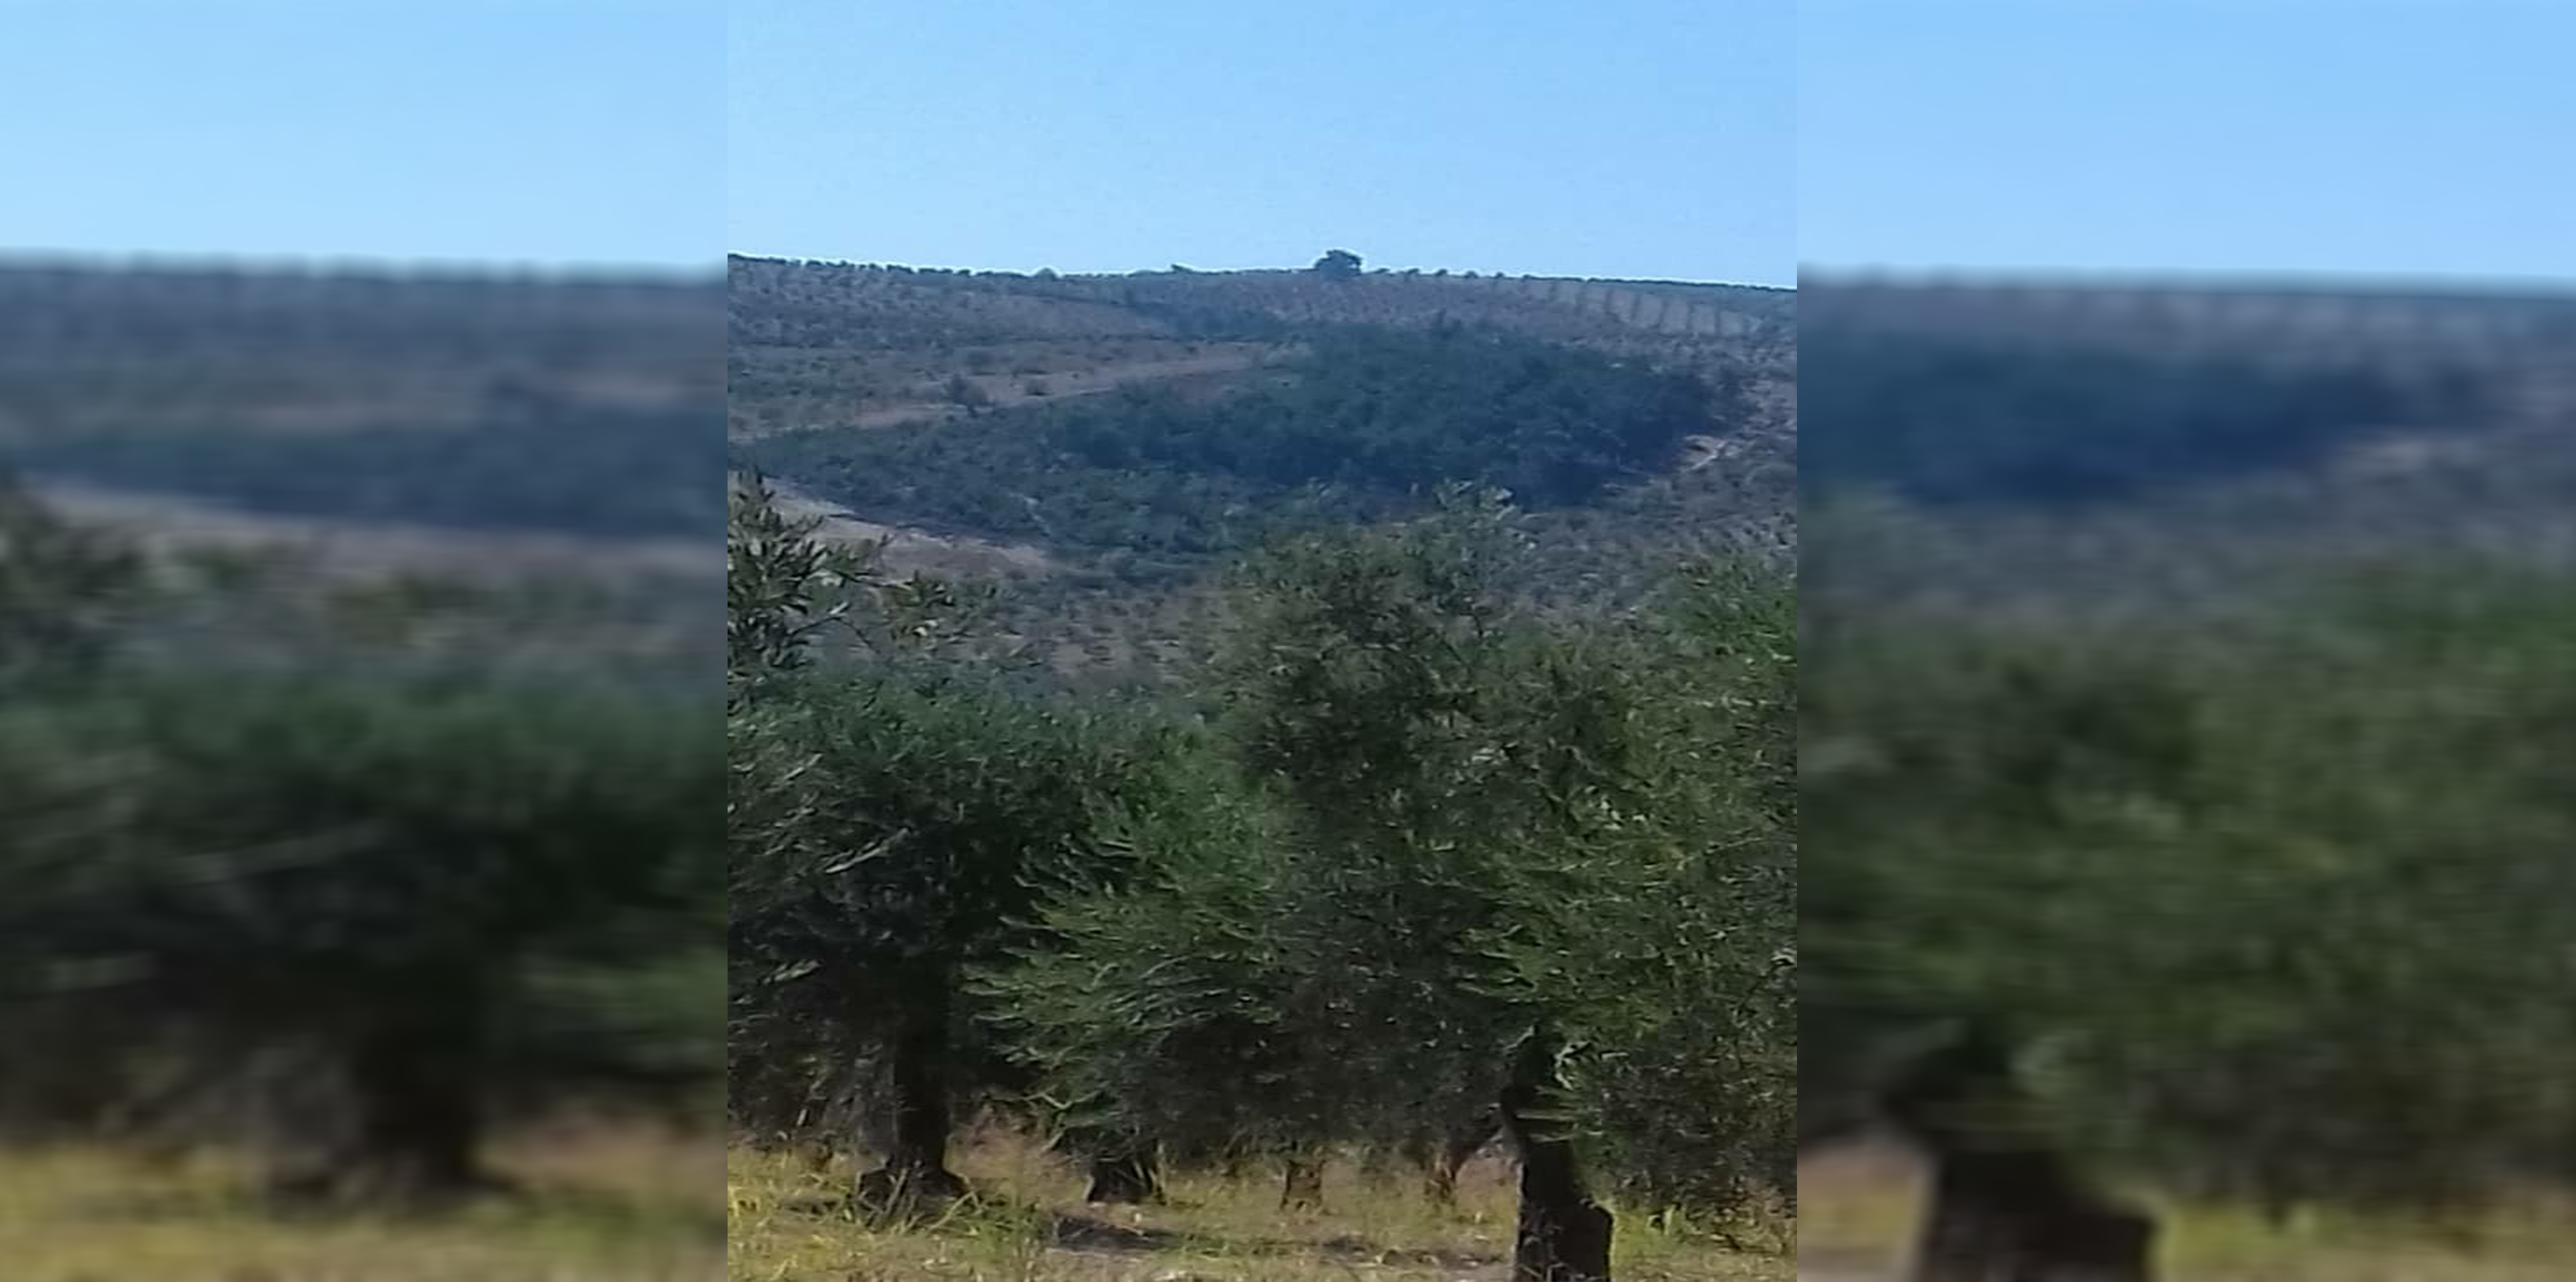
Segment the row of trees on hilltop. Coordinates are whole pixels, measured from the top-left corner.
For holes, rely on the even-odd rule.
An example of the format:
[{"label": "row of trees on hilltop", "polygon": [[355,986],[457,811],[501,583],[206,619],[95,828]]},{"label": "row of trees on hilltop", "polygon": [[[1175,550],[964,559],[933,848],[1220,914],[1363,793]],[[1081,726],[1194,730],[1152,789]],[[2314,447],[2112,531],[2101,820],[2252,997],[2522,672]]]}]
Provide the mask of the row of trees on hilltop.
[{"label": "row of trees on hilltop", "polygon": [[[736,511],[737,580],[766,586],[736,599],[733,1005],[737,1123],[758,1133],[791,1130],[842,1066],[860,1060],[881,1163],[858,1183],[872,1207],[962,1190],[946,1156],[953,1125],[977,1099],[1015,1110],[1094,1165],[1096,1194],[1146,1194],[1167,1165],[1278,1163],[1302,1197],[1323,1154],[1351,1148],[1441,1168],[1499,1123],[1521,1157],[1521,1264],[1573,1279],[1607,1276],[1611,1200],[1722,1213],[1789,1183],[1795,1096],[1790,619],[1786,582],[1763,571],[1707,567],[1683,576],[1660,612],[1592,627],[1541,626],[1502,609],[1493,582],[1516,551],[1505,512],[1461,499],[1409,532],[1291,541],[1259,559],[1240,585],[1242,627],[1184,708],[1065,702],[1005,690],[923,647],[923,590],[835,566],[752,491]],[[857,619],[874,657],[857,667],[813,663],[812,628]],[[836,617],[821,572],[866,586]]]},{"label": "row of trees on hilltop", "polygon": [[1183,266],[1115,275],[1032,275],[735,259],[730,307],[735,346],[781,344],[813,349],[878,348],[1001,341],[1044,335],[1075,337],[1154,334],[1207,340],[1284,341],[1318,325],[1370,324],[1419,329],[1454,319],[1560,341],[1668,341],[1700,350],[1780,347],[1792,316],[1782,299],[1795,291],[1645,282],[1591,282],[1619,296],[1722,304],[1722,311],[1756,319],[1754,333],[1723,336],[1670,316],[1664,329],[1641,328],[1631,319],[1554,297],[1566,280],[1474,272],[1362,270],[1357,255],[1335,250],[1304,270],[1200,271]]},{"label": "row of trees on hilltop", "polygon": [[264,1139],[277,1192],[336,1201],[440,1201],[488,1185],[485,1140],[508,1119],[621,1096],[688,1113],[709,1105],[721,1049],[705,1016],[718,986],[717,747],[712,709],[597,685],[576,691],[494,680],[304,671],[291,677],[130,659],[122,638],[165,605],[150,561],[10,490],[0,491],[0,824],[0,1030],[31,1052],[0,1061],[0,1135],[25,1140],[72,1132],[160,1144]]},{"label": "row of trees on hilltop", "polygon": [[703,358],[707,327],[722,299],[716,281],[516,276],[477,269],[374,272],[327,268],[128,266],[0,262],[0,349],[14,366],[13,392],[67,378],[105,382],[162,379],[177,374],[237,378],[246,367],[334,384],[354,365],[406,383],[427,372],[485,368],[579,368],[608,358],[642,363]]}]

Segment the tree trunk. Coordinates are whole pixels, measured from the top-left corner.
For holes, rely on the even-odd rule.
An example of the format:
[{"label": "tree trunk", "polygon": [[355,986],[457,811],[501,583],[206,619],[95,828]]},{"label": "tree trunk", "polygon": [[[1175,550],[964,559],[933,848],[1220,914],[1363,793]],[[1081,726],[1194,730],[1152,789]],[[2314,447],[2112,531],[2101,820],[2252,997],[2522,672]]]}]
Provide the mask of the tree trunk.
[{"label": "tree trunk", "polygon": [[881,1215],[963,1198],[967,1190],[964,1181],[946,1167],[951,1120],[949,975],[933,968],[923,973],[887,1052],[893,1113],[882,1166],[859,1175],[855,1195],[861,1208]]},{"label": "tree trunk", "polygon": [[1159,1152],[1154,1145],[1112,1129],[1077,1127],[1060,1131],[1050,1147],[1056,1152],[1085,1165],[1089,1183],[1084,1201],[1095,1204],[1137,1204],[1158,1201],[1162,1195]]},{"label": "tree trunk", "polygon": [[1158,1165],[1150,1148],[1129,1143],[1094,1152],[1089,1161],[1090,1186],[1085,1200],[1091,1203],[1114,1204],[1141,1204],[1160,1200],[1161,1194]]},{"label": "tree trunk", "polygon": [[2065,1156],[2007,1123],[1982,1127],[1971,1121],[1979,1105],[2011,1107],[2015,1097],[2007,1052],[1994,1042],[1973,1040],[1928,1062],[1891,1101],[1891,1112],[1924,1146],[1933,1164],[1932,1194],[1912,1275],[1913,1282],[2149,1282],[2155,1225],[2151,1217],[2116,1203],[2084,1180]]},{"label": "tree trunk", "polygon": [[1518,1226],[1514,1260],[1513,1282],[1609,1282],[1613,1215],[1589,1198],[1571,1140],[1549,1133],[1540,1117],[1560,1089],[1554,1064],[1558,1046],[1553,1035],[1543,1030],[1527,1037],[1517,1054],[1512,1075],[1498,1107],[1499,1119],[1519,1152],[1521,1168]]},{"label": "tree trunk", "polygon": [[[400,986],[362,1016],[344,1044],[342,1070],[347,1093],[348,1129],[306,1169],[286,1172],[273,1186],[289,1199],[406,1207],[433,1207],[504,1187],[480,1167],[478,1156],[486,1125],[483,1092],[485,990],[467,966],[460,965]],[[308,1132],[329,1109],[320,1108],[291,1123]]]},{"label": "tree trunk", "polygon": [[1470,1120],[1451,1129],[1443,1138],[1439,1149],[1429,1155],[1426,1173],[1426,1193],[1436,1206],[1449,1207],[1454,1205],[1458,1173],[1495,1135],[1500,1125],[1494,1110],[1488,1109],[1479,1112]]},{"label": "tree trunk", "polygon": [[1775,1153],[1768,1167],[1767,1175],[1774,1191],[1782,1200],[1793,1222],[1798,1210],[1798,1145],[1792,1144],[1774,1145]]},{"label": "tree trunk", "polygon": [[1317,1210],[1323,1206],[1322,1161],[1309,1155],[1287,1158],[1284,1168],[1283,1189],[1280,1206],[1284,1210]]},{"label": "tree trunk", "polygon": [[1437,1208],[1448,1209],[1455,1206],[1457,1176],[1464,1162],[1451,1162],[1444,1152],[1432,1155],[1426,1166],[1424,1178],[1426,1198]]},{"label": "tree trunk", "polygon": [[827,1134],[816,1134],[797,1141],[795,1146],[802,1157],[804,1166],[809,1172],[817,1174],[828,1172],[838,1156],[839,1145],[835,1138]]},{"label": "tree trunk", "polygon": [[2149,1217],[2114,1204],[2074,1180],[2056,1155],[2039,1151],[1961,1155],[1936,1159],[1933,1195],[1914,1275],[1916,1282],[2150,1282],[2154,1226]]}]

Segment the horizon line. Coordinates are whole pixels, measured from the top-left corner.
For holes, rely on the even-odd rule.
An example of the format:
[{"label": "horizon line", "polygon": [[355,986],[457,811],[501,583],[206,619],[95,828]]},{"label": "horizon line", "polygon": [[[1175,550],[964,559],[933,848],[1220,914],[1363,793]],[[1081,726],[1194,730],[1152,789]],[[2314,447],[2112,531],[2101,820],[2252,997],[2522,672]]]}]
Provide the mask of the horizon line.
[{"label": "horizon line", "polygon": [[718,260],[695,266],[669,262],[569,260],[534,258],[427,256],[332,252],[316,253],[71,249],[13,246],[0,249],[0,270],[70,270],[172,275],[250,275],[280,277],[534,284],[709,285],[720,282],[724,265]]},{"label": "horizon line", "polygon": [[1816,284],[1912,287],[1956,286],[2236,292],[2385,292],[2405,294],[2542,295],[2553,297],[2576,294],[2576,276],[2373,269],[2038,266],[1889,264],[1801,264],[1800,279],[1816,278]]},{"label": "horizon line", "polygon": [[[1312,266],[1199,267],[1177,263],[1158,268],[1082,271],[1048,267],[1030,269],[891,262],[842,257],[727,250],[728,262],[735,259],[878,268],[902,267],[918,271],[1033,277],[1042,270],[1065,279],[1111,279],[1140,275],[1170,275],[1177,266],[1187,274],[1294,273],[1312,271]],[[1634,276],[1498,271],[1413,265],[1400,267],[1382,264],[1365,268],[1364,275],[1430,275],[1444,270],[1452,280],[1474,273],[1479,279],[1492,278],[1674,284],[1794,292],[1798,285],[1678,276]]]}]

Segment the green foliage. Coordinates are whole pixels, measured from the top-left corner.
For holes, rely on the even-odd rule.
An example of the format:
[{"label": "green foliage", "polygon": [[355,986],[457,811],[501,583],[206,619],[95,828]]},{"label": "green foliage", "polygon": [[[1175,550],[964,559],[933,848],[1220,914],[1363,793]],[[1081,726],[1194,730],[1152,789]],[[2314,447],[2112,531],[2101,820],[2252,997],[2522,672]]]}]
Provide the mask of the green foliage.
[{"label": "green foliage", "polygon": [[1591,353],[1452,329],[1431,335],[1372,330],[1321,337],[1283,385],[1265,383],[1213,401],[1135,390],[1089,404],[1073,403],[928,428],[798,432],[749,447],[751,461],[873,517],[1097,549],[1192,555],[1251,548],[1284,528],[1416,512],[1428,491],[1455,481],[1501,486],[1533,507],[1568,504],[1668,463],[1685,435],[1708,430],[1714,394],[1696,379],[1631,367]]},{"label": "green foliage", "polygon": [[1033,898],[1032,879],[1077,863],[1087,854],[1092,806],[1117,790],[1124,762],[1107,727],[1081,713],[1011,696],[966,678],[930,684],[859,676],[816,679],[798,687],[796,710],[772,727],[802,760],[800,819],[792,840],[776,848],[737,850],[733,884],[736,955],[782,971],[808,966],[958,962],[995,948]]},{"label": "green foliage", "polygon": [[1634,740],[1626,798],[1594,810],[1573,841],[1557,834],[1518,833],[1512,860],[1525,890],[1500,950],[1512,966],[1505,982],[1523,1004],[1551,1011],[1577,1047],[1566,1063],[1568,1122],[1603,1149],[1603,1168],[1640,1201],[1727,1210],[1761,1190],[1791,1194],[1799,1101],[1795,759],[1796,627],[1790,582],[1775,571],[1730,562],[1692,566],[1650,627],[1617,650],[1584,656],[1628,684],[1631,722],[1619,731]]},{"label": "green foliage", "polygon": [[24,681],[83,675],[95,670],[116,648],[150,584],[143,561],[131,547],[64,519],[25,490],[15,477],[0,471],[0,696]]},{"label": "green foliage", "polygon": [[544,403],[525,413],[491,417],[471,425],[300,434],[200,427],[93,428],[10,442],[0,452],[20,467],[98,484],[191,495],[281,514],[476,529],[534,529],[603,536],[711,537],[719,514],[709,481],[723,466],[716,416],[708,406],[639,412]]},{"label": "green foliage", "polygon": [[1915,1030],[1961,1021],[2007,1040],[2057,1132],[2094,1151],[2200,1187],[2276,1201],[2312,1198],[2418,1205],[2467,1201],[2521,1178],[2561,1174],[2576,1120],[2558,1069],[2576,1049],[2576,973],[2565,947],[2565,907],[2576,899],[2563,854],[2576,829],[2562,781],[2576,687],[2576,598],[2563,583],[2481,573],[2377,583],[2326,608],[2198,636],[1850,632],[1809,659],[1804,835],[1814,851],[1803,886],[1808,1010],[1839,1039],[1807,1050],[1823,1081],[1868,1079],[1873,1056]]},{"label": "green foliage", "polygon": [[719,912],[712,727],[695,710],[594,693],[267,680],[233,676],[129,675],[113,689],[18,707],[8,737],[41,823],[12,831],[0,875],[26,919],[10,922],[22,1000],[44,1009],[118,1011],[118,1019],[56,1049],[106,1081],[136,1090],[168,1029],[198,1029],[205,1038],[193,1069],[211,1088],[270,1048],[319,1045],[335,1072],[391,1039],[435,1027],[444,1073],[463,1091],[555,1103],[572,1093],[708,1081],[720,1052],[707,1018],[657,994],[710,969],[672,970],[691,925],[709,939]]},{"label": "green foliage", "polygon": [[[789,1123],[816,1096],[847,1092],[854,1061],[912,1045],[943,1088],[975,1085],[971,995],[958,989],[963,970],[1029,939],[1032,908],[1054,881],[1112,876],[1119,859],[1093,839],[1097,810],[1151,784],[1165,742],[1153,729],[1010,693],[984,663],[958,661],[960,602],[935,583],[877,579],[864,557],[846,557],[814,542],[811,525],[784,519],[757,480],[737,490],[732,536],[734,669],[729,800],[731,1019],[737,1116],[762,1127]],[[846,625],[862,648],[857,662],[813,663],[812,645],[832,625]]]},{"label": "green foliage", "polygon": [[1459,984],[1468,937],[1495,909],[1472,843],[1460,839],[1467,791],[1500,782],[1474,681],[1497,657],[1473,641],[1491,622],[1475,566],[1494,551],[1491,514],[1476,513],[1412,542],[1313,541],[1290,546],[1254,570],[1249,590],[1256,602],[1222,691],[1235,760],[1173,811],[1125,811],[1116,838],[1138,861],[1138,882],[1060,907],[1045,919],[1062,943],[994,979],[1017,1043],[1052,1074],[1043,1085],[1087,1122],[1156,1138],[1186,1153],[1232,1148],[1280,1153],[1354,1141],[1387,1147],[1469,1115],[1497,1091],[1494,1048],[1512,1037],[1509,1010]]},{"label": "green foliage", "polygon": [[732,478],[728,503],[727,666],[731,703],[738,711],[762,681],[807,672],[818,663],[862,657],[871,664],[975,664],[1006,670],[1015,659],[1006,647],[986,645],[976,632],[992,602],[991,585],[959,585],[917,574],[898,579],[880,571],[881,543],[838,545],[819,540],[820,519],[787,517],[765,478],[754,474]]},{"label": "green foliage", "polygon": [[990,394],[978,383],[969,380],[962,374],[952,375],[943,388],[943,394],[948,401],[972,415],[990,407],[992,400]]},{"label": "green foliage", "polygon": [[920,1100],[880,1088],[879,1104],[937,1108],[1008,1079],[976,1021],[981,1006],[963,982],[968,969],[1044,940],[1032,918],[1061,885],[1114,880],[1127,861],[1096,829],[1102,807],[1137,803],[1154,788],[1162,737],[1083,711],[1046,705],[969,678],[941,682],[837,673],[772,692],[793,706],[744,728],[737,739],[738,788],[731,889],[732,1030],[738,1114],[763,1129],[787,1126],[803,1101],[845,1093],[865,1066],[913,1071],[936,1082],[940,1097]]},{"label": "green foliage", "polygon": [[[428,679],[387,672],[278,674],[138,661],[110,653],[93,681],[28,683],[0,710],[0,770],[9,778],[0,837],[0,1028],[47,1037],[47,1062],[0,1075],[0,1123],[90,1124],[167,1092],[222,1097],[272,1078],[281,1056],[298,1065],[285,1115],[313,1138],[345,1126],[366,1151],[334,1154],[352,1165],[417,1158],[383,1128],[425,1090],[470,1101],[431,1129],[472,1149],[474,1099],[545,1109],[575,1097],[642,1088],[665,1100],[712,1081],[722,1044],[687,990],[713,976],[720,900],[713,711],[595,682],[546,688],[481,676]],[[144,563],[100,536],[75,539],[30,508],[23,528],[55,529],[61,538],[11,540],[8,581],[118,586],[98,565],[141,573]],[[12,622],[43,637],[78,636],[84,598],[31,599]],[[175,581],[154,580],[162,609],[190,605]],[[389,1085],[387,1063],[424,1064],[421,1078]]]},{"label": "green foliage", "polygon": [[1836,373],[1807,391],[1801,462],[1805,487],[1820,492],[1879,486],[1928,503],[2080,504],[2121,498],[2189,482],[2292,466],[2385,428],[2460,420],[2471,406],[2468,388],[2337,367],[2279,367],[2071,346],[2038,347],[1994,339],[1933,338],[1820,327],[1801,334],[1801,357]]},{"label": "green foliage", "polygon": [[[443,950],[503,952],[547,933],[610,920],[620,905],[696,904],[712,893],[712,718],[634,700],[505,688],[345,687],[185,677],[128,680],[117,694],[81,710],[79,734],[140,748],[157,778],[135,820],[148,860],[176,851],[215,859],[284,842],[274,879],[231,880],[230,895],[257,884],[274,902],[223,904],[199,955],[180,939],[134,942],[144,952],[185,957],[197,977],[232,953],[245,965],[295,967],[337,957],[313,982],[358,981],[377,950],[394,966]],[[195,904],[183,895],[172,911],[192,922]]]},{"label": "green foliage", "polygon": [[1284,819],[1210,761],[1196,771],[1201,785],[1170,806],[1121,814],[1106,839],[1135,860],[1136,878],[1120,892],[1080,895],[1045,910],[1050,947],[1021,948],[1009,965],[976,976],[1013,1053],[1036,1073],[1038,1095],[1068,1129],[1150,1136],[1177,1155],[1293,1153],[1317,1137],[1356,1134],[1354,1073],[1373,1074],[1376,1066],[1341,1059],[1300,1032],[1332,1016],[1333,993],[1309,946],[1318,906],[1305,893],[1299,848],[1287,839]]},{"label": "green foliage", "polygon": [[1312,269],[1317,275],[1330,279],[1349,279],[1357,277],[1361,273],[1363,261],[1360,255],[1347,250],[1333,249],[1325,252],[1315,263]]},{"label": "green foliage", "polygon": [[872,569],[874,548],[837,552],[812,538],[817,521],[794,521],[781,512],[765,479],[756,475],[731,481],[728,498],[727,663],[729,698],[737,709],[757,682],[771,675],[801,671],[811,665],[813,646],[820,636],[845,620],[853,604],[848,592]]},{"label": "green foliage", "polygon": [[1228,1148],[1287,1153],[1344,1142],[1385,1149],[1422,1146],[1498,1098],[1515,1048],[1534,1026],[1569,1035],[1559,1123],[1595,1145],[1620,1181],[1670,1202],[1718,1206],[1785,1171],[1794,1061],[1788,945],[1793,911],[1786,817],[1787,597],[1777,580],[1713,574],[1656,628],[1547,629],[1511,616],[1490,588],[1515,553],[1506,512],[1455,500],[1445,517],[1401,535],[1299,541],[1256,564],[1246,580],[1245,622],[1213,689],[1228,749],[1172,807],[1121,811],[1114,837],[1136,862],[1129,883],[1047,908],[1050,943],[986,978],[1012,1038],[1057,1100],[1086,1125],[1153,1137],[1189,1154]]},{"label": "green foliage", "polygon": [[[942,668],[865,657],[775,682],[734,756],[744,784],[734,832],[779,872],[804,868],[805,944],[736,956],[736,1105],[757,1132],[849,1119],[851,1098],[896,1113],[869,1139],[891,1169],[930,1170],[920,1099],[1000,1096],[1060,1127],[1068,1153],[1118,1155],[1153,1144],[1177,1167],[1229,1156],[1305,1157],[1334,1144],[1418,1157],[1503,1098],[1524,1046],[1545,1045],[1516,1116],[1574,1140],[1627,1195],[1710,1210],[1786,1180],[1793,1049],[1785,749],[1789,667],[1780,579],[1716,572],[1667,617],[1573,621],[1605,596],[1634,604],[1662,561],[1731,540],[1740,451],[1684,447],[1754,421],[1756,389],[1693,341],[1616,342],[1622,320],[1537,301],[1554,283],[1493,287],[1291,273],[1159,273],[1052,281],[736,261],[738,332],[798,346],[744,360],[747,384],[786,408],[774,427],[846,415],[831,369],[931,390],[965,368],[966,347],[1072,333],[1297,340],[1296,364],[1099,395],[909,427],[767,432],[736,456],[875,521],[1044,544],[1054,563],[1017,584],[1007,627],[1045,650],[1171,663],[1171,680],[1132,708],[1167,746],[1105,773],[1037,744],[1063,742],[1116,756],[1127,729]],[[1439,497],[1456,482],[1509,489],[1577,553],[1541,563],[1517,517]],[[1186,588],[1159,602],[1131,590],[1215,573],[1258,547],[1227,600]],[[1558,514],[1633,497],[1627,544]],[[1603,337],[1597,350],[1452,323],[1536,314],[1545,338]],[[1422,518],[1383,537],[1304,537]],[[1015,789],[951,761],[1028,776]]]}]

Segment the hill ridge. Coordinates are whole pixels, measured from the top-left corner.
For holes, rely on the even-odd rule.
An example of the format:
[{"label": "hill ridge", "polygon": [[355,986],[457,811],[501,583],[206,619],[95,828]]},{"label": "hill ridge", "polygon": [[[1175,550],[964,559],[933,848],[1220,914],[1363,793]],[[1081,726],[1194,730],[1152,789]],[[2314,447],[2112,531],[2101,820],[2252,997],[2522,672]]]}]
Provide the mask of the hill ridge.
[{"label": "hill ridge", "polygon": [[[1307,269],[1173,270],[1110,274],[1028,273],[928,268],[851,261],[730,256],[729,277],[737,291],[777,291],[791,276],[832,278],[854,293],[915,289],[1022,296],[1127,308],[1182,305],[1248,308],[1291,321],[1327,320],[1335,303],[1365,302],[1381,310],[1410,306],[1445,313],[1449,299],[1466,306],[1494,296],[1608,318],[1622,329],[1682,337],[1785,340],[1794,326],[1795,288],[1681,281],[1385,270],[1332,279]],[[1211,292],[1231,290],[1234,296],[1210,298]]]}]

